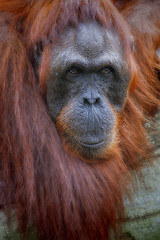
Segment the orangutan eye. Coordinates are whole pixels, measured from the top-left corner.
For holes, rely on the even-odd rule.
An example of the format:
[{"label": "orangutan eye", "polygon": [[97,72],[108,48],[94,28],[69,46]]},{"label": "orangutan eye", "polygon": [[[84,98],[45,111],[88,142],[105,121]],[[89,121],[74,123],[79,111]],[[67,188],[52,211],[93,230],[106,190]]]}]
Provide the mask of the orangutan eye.
[{"label": "orangutan eye", "polygon": [[112,71],[113,70],[109,67],[106,67],[104,68],[99,71],[101,75],[102,74],[104,76],[105,76],[109,75]]},{"label": "orangutan eye", "polygon": [[81,72],[79,68],[73,67],[71,68],[67,71],[67,74],[73,77],[75,77]]}]

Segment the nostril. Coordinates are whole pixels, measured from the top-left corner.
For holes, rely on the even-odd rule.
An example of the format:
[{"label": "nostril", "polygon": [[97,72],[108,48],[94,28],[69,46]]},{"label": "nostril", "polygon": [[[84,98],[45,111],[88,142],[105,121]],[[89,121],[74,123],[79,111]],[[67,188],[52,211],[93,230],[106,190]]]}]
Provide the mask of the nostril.
[{"label": "nostril", "polygon": [[98,96],[95,100],[95,104],[100,104],[100,98]]},{"label": "nostril", "polygon": [[85,106],[87,104],[89,104],[89,102],[88,98],[84,98],[86,97],[83,98]]},{"label": "nostril", "polygon": [[87,105],[96,105],[100,103],[100,98],[99,97],[95,98],[88,98],[84,97],[83,100],[84,100],[84,104]]}]

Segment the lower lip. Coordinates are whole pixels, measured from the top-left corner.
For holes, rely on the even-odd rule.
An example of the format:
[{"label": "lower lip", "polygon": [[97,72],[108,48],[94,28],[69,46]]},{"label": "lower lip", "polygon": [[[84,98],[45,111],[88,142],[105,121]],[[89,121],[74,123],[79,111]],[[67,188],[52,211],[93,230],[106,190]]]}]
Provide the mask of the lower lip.
[{"label": "lower lip", "polygon": [[81,142],[81,145],[85,147],[92,148],[96,148],[101,147],[104,143],[104,141],[96,143],[87,143]]}]

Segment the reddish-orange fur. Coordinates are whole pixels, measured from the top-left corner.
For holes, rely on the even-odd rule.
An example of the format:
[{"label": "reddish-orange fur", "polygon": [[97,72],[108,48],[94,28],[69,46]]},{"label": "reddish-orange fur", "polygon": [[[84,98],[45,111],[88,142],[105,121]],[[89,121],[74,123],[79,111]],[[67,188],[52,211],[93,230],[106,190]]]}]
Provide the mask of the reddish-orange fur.
[{"label": "reddish-orange fur", "polygon": [[[140,159],[146,157],[150,148],[144,125],[146,118],[153,116],[160,104],[159,100],[160,90],[158,79],[155,69],[159,69],[159,62],[154,49],[160,46],[160,32],[145,33],[131,22],[130,18],[132,9],[142,1],[131,1],[127,6],[127,3],[119,9],[131,26],[131,30],[135,40],[135,50],[131,54],[130,47],[130,34],[127,24],[109,0],[78,0],[74,1],[68,0],[24,0],[0,0],[0,30],[1,34],[0,41],[0,134],[0,179],[3,184],[1,188],[3,206],[10,210],[15,208],[22,239],[31,225],[35,227],[39,240],[64,239],[68,240],[89,239],[95,240],[99,239],[108,240],[111,227],[118,235],[117,219],[122,220],[124,212],[123,194],[127,187],[127,183],[130,178],[130,170],[141,167]],[[50,41],[53,45],[59,35],[69,23],[76,26],[79,21],[85,21],[89,18],[99,21],[108,28],[114,27],[119,35],[124,45],[124,52],[130,64],[132,73],[132,79],[126,104],[120,117],[118,126],[119,136],[119,144],[107,154],[103,163],[88,164],[65,152],[54,124],[49,116],[42,93],[45,89],[45,77],[48,71]],[[37,42],[42,42],[45,48],[41,66],[39,70],[40,84],[37,82],[32,64],[34,47]],[[156,26],[160,24],[157,19],[149,24]]]}]

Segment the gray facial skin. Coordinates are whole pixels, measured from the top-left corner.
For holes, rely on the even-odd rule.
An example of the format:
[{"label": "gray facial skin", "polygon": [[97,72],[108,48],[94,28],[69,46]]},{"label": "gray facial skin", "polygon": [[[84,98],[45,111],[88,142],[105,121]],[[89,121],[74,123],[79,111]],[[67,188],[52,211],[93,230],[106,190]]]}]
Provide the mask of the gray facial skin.
[{"label": "gray facial skin", "polygon": [[130,78],[129,68],[124,58],[121,44],[117,36],[113,31],[109,31],[96,22],[80,23],[78,28],[69,28],[61,35],[57,44],[54,44],[50,65],[50,71],[47,80],[47,104],[51,115],[59,128],[63,139],[70,149],[84,159],[94,159],[99,158],[107,147],[113,142],[115,137],[113,129],[116,123],[116,117],[123,109],[126,99]]}]

